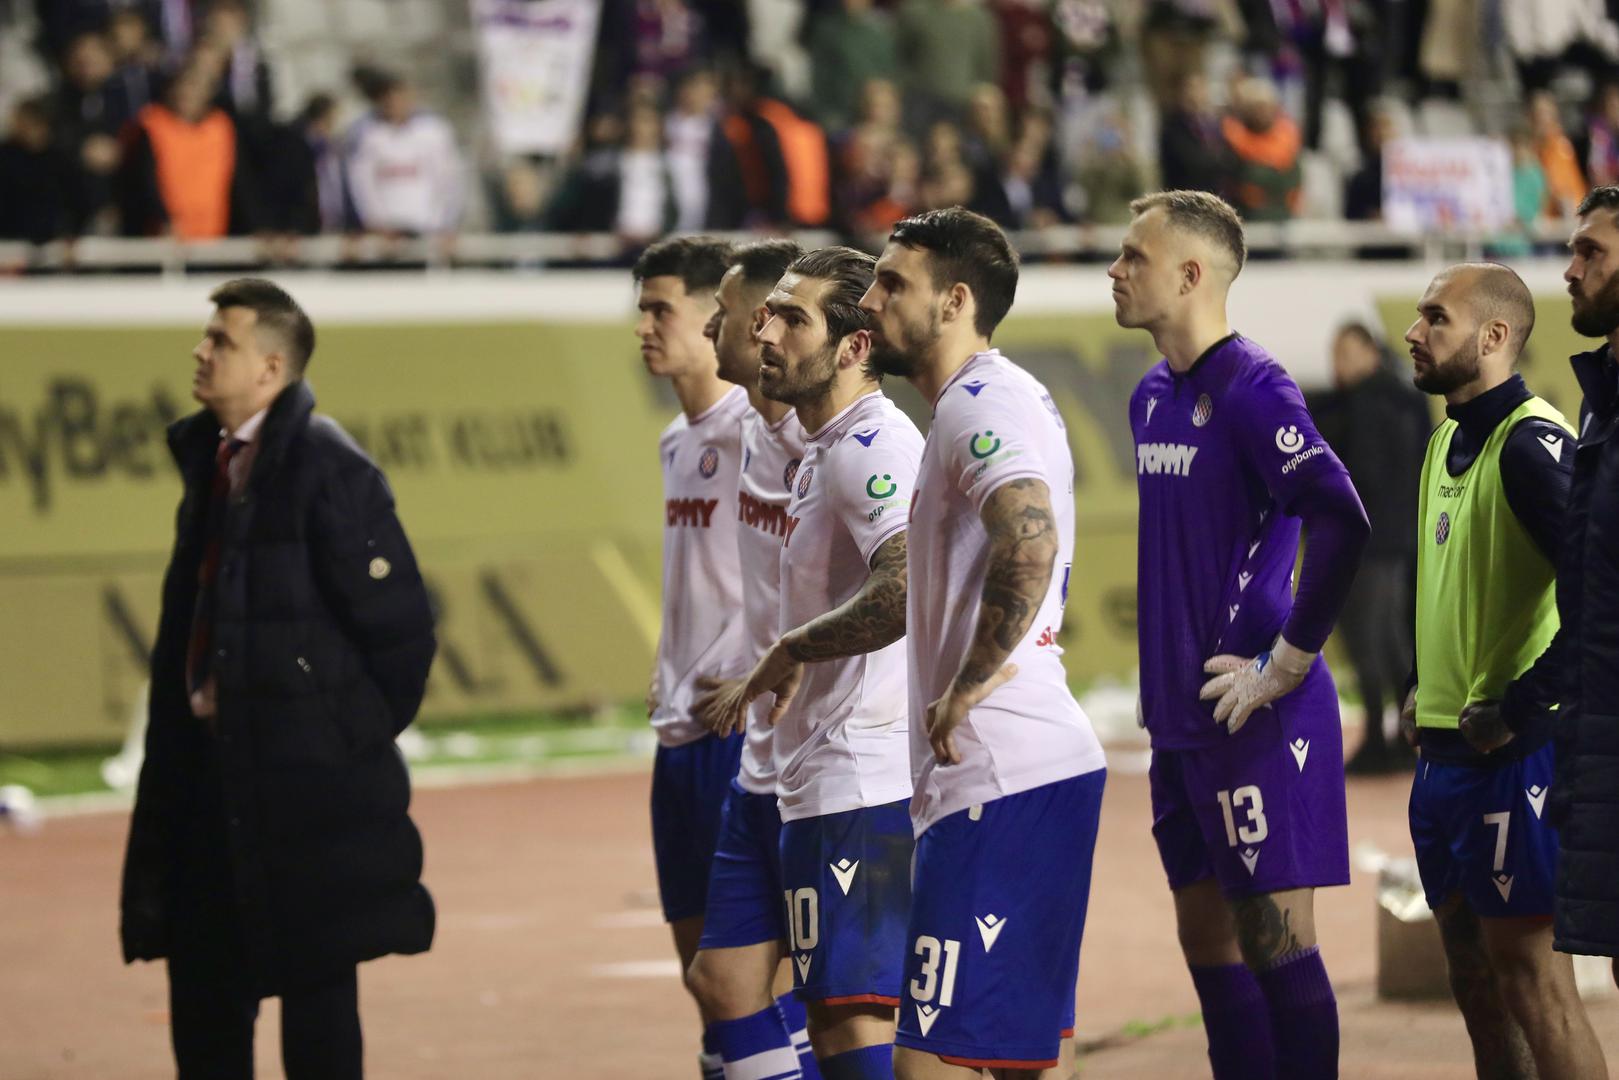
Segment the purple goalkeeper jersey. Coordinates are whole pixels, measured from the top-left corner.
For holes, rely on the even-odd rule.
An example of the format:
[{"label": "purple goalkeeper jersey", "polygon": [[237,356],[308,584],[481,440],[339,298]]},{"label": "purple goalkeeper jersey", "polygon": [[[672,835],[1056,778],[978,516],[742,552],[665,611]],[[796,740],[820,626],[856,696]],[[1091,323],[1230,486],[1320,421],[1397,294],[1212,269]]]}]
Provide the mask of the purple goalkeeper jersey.
[{"label": "purple goalkeeper jersey", "polygon": [[[1139,498],[1138,627],[1143,717],[1155,748],[1186,749],[1215,745],[1230,737],[1213,719],[1212,703],[1199,701],[1205,660],[1222,652],[1251,657],[1267,650],[1285,626],[1289,642],[1309,652],[1321,649],[1355,570],[1361,533],[1351,538],[1338,567],[1310,559],[1315,594],[1294,604],[1292,577],[1299,550],[1301,504],[1329,512],[1312,516],[1312,555],[1319,539],[1327,549],[1337,545],[1336,523],[1361,509],[1343,466],[1316,430],[1297,386],[1280,364],[1258,345],[1234,333],[1213,346],[1182,376],[1162,360],[1144,376],[1131,398],[1129,416],[1136,448]],[[1295,695],[1316,691],[1331,676],[1319,659]]]}]

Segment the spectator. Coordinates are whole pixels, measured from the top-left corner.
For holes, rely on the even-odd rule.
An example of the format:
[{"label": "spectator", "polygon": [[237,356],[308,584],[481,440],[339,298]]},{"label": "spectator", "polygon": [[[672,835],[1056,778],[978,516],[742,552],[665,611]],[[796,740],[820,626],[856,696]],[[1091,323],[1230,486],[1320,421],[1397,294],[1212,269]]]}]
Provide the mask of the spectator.
[{"label": "spectator", "polygon": [[403,77],[378,73],[368,83],[373,94],[373,110],[350,131],[346,171],[347,184],[359,224],[364,231],[410,235],[449,234],[458,227],[463,207],[463,165],[451,127],[441,116],[418,107],[414,89]]},{"label": "spectator", "polygon": [[618,159],[618,196],[614,228],[630,245],[641,246],[654,240],[671,229],[676,215],[676,200],[663,147],[661,118],[655,109],[644,105],[633,106],[627,116],[625,145]]},{"label": "spectator", "polygon": [[952,123],[941,119],[930,127],[924,149],[918,202],[920,210],[937,209],[958,205],[965,206],[974,202],[975,189],[973,172],[964,157],[960,130]]},{"label": "spectator", "polygon": [[1175,97],[1175,105],[1162,116],[1159,137],[1159,161],[1163,189],[1201,190],[1221,195],[1228,195],[1232,172],[1232,152],[1221,131],[1220,119],[1210,105],[1207,78],[1199,71],[1189,71],[1181,79]]},{"label": "spectator", "polygon": [[974,88],[968,105],[963,136],[963,157],[976,174],[994,175],[1012,149],[1012,120],[1006,97],[996,85],[986,83]]},{"label": "spectator", "polygon": [[812,73],[812,92],[815,118],[830,132],[846,131],[855,121],[860,95],[869,80],[883,79],[898,68],[894,31],[886,15],[873,9],[872,0],[842,0],[838,7],[814,19],[809,28],[807,41]]},{"label": "spectator", "polygon": [[736,156],[718,118],[718,88],[714,75],[705,69],[696,69],[682,77],[676,88],[675,105],[664,121],[666,159],[677,210],[675,228],[680,231],[733,230],[742,226],[747,201]]},{"label": "spectator", "polygon": [[885,134],[879,128],[863,126],[851,133],[843,148],[841,182],[837,201],[844,230],[857,236],[884,236],[894,223],[908,215],[917,204],[920,160],[914,146],[892,134]]},{"label": "spectator", "polygon": [[732,73],[730,84],[731,115],[725,120],[725,132],[735,152],[753,220],[763,224],[820,227],[831,218],[831,174],[830,149],[823,129],[765,89],[769,72],[752,66]]},{"label": "spectator", "polygon": [[1353,221],[1376,221],[1382,219],[1383,183],[1383,148],[1394,135],[1393,119],[1388,110],[1381,107],[1370,114],[1362,140],[1364,149],[1361,167],[1346,181],[1344,197],[1344,217]]},{"label": "spectator", "polygon": [[299,115],[297,125],[301,131],[314,173],[319,232],[330,233],[343,232],[348,222],[343,160],[337,137],[337,104],[331,94],[317,93],[310,98]]},{"label": "spectator", "polygon": [[120,86],[132,115],[156,98],[160,89],[164,57],[161,45],[154,41],[145,15],[138,8],[123,8],[114,12],[108,24],[107,35],[112,48],[116,68],[113,77]]},{"label": "spectator", "polygon": [[1250,77],[1239,82],[1234,95],[1233,112],[1222,121],[1222,130],[1235,158],[1235,204],[1247,221],[1274,222],[1290,220],[1297,212],[1301,196],[1302,171],[1300,163],[1301,141],[1299,130],[1292,120],[1281,113],[1275,85],[1267,80]]},{"label": "spectator", "polygon": [[546,201],[545,178],[534,162],[521,158],[507,162],[500,172],[492,204],[492,227],[498,233],[531,233],[543,231],[546,224]]},{"label": "spectator", "polygon": [[611,232],[616,228],[619,204],[620,162],[623,140],[623,122],[617,114],[603,113],[590,117],[584,126],[585,134],[575,160],[565,173],[552,199],[547,215],[550,228],[564,232]]},{"label": "spectator", "polygon": [[1519,127],[1512,132],[1510,139],[1513,158],[1513,197],[1515,220],[1508,233],[1493,240],[1490,246],[1490,255],[1497,257],[1527,256],[1533,249],[1533,235],[1546,210],[1548,199],[1548,189],[1535,138],[1527,127]]},{"label": "spectator", "polygon": [[1546,214],[1555,219],[1571,218],[1588,189],[1575,150],[1562,125],[1557,99],[1550,91],[1537,91],[1530,99],[1529,118],[1537,152],[1547,185]]},{"label": "spectator", "polygon": [[1010,109],[1019,116],[1033,104],[1045,105],[1049,100],[1057,33],[1053,20],[1052,5],[1046,0],[990,0],[990,8],[997,21],[1001,49],[999,66],[1002,73],[1000,88]]},{"label": "spectator", "polygon": [[53,137],[48,99],[34,97],[20,102],[12,112],[9,138],[0,145],[0,239],[29,241],[37,244],[75,236],[80,228],[82,187],[74,159]]},{"label": "spectator", "polygon": [[1131,145],[1123,117],[1115,111],[1103,118],[1096,130],[1090,151],[1084,156],[1078,179],[1086,199],[1085,220],[1094,224],[1123,225],[1133,220],[1129,204],[1146,189],[1144,170]]},{"label": "spectator", "polygon": [[244,0],[211,0],[202,24],[201,40],[212,50],[216,50],[221,68],[219,72],[219,103],[241,126],[246,119],[268,120],[273,107],[270,69],[252,32],[251,16]]},{"label": "spectator", "polygon": [[693,66],[701,54],[702,21],[685,0],[636,0],[633,21],[634,52],[631,73],[657,76],[667,83],[679,73]]},{"label": "spectator", "polygon": [[1149,91],[1161,109],[1172,100],[1177,83],[1186,72],[1205,70],[1205,51],[1216,29],[1213,6],[1205,0],[1150,0],[1141,27],[1141,56]]},{"label": "spectator", "polygon": [[[1051,124],[1045,114],[1032,110],[1025,115],[1022,132],[1006,154],[999,170],[975,191],[973,209],[990,217],[1009,229],[1029,229],[1047,227],[1066,219],[1062,182],[1051,146]],[[1131,197],[1141,192],[1139,183]]]},{"label": "spectator", "polygon": [[1310,404],[1320,432],[1344,464],[1362,498],[1371,527],[1370,537],[1338,626],[1356,676],[1366,715],[1364,740],[1346,767],[1352,773],[1382,772],[1410,766],[1414,758],[1403,739],[1389,739],[1388,722],[1396,718],[1412,661],[1418,499],[1421,467],[1433,423],[1426,400],[1395,367],[1393,357],[1369,328],[1357,322],[1340,328],[1332,344],[1333,390],[1313,397]]},{"label": "spectator", "polygon": [[146,105],[137,118],[123,164],[123,229],[128,236],[169,234],[186,241],[214,239],[245,228],[244,170],[239,170],[236,131],[230,118],[212,102],[215,86],[205,70],[194,66],[182,70],[171,83],[163,103]]},{"label": "spectator", "polygon": [[884,78],[871,78],[861,85],[858,114],[856,124],[859,130],[873,131],[889,139],[899,138],[902,116],[902,102],[898,88],[891,80]]},{"label": "spectator", "polygon": [[1619,182],[1619,83],[1608,82],[1603,84],[1597,96],[1596,103],[1588,124],[1587,179],[1592,187],[1612,185]]},{"label": "spectator", "polygon": [[896,44],[908,111],[923,128],[936,119],[959,119],[977,84],[1000,82],[1000,44],[997,23],[979,0],[904,0],[897,15]]}]

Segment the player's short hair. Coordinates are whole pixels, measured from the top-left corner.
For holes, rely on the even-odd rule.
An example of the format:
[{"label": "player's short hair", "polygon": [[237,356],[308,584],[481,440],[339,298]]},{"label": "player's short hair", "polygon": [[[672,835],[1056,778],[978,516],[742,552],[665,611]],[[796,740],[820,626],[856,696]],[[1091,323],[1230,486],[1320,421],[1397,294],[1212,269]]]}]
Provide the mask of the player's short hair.
[{"label": "player's short hair", "polygon": [[957,206],[925,212],[902,220],[894,226],[888,239],[907,248],[927,252],[931,277],[936,291],[943,291],[958,282],[967,286],[976,301],[975,330],[988,339],[1010,309],[1015,296],[1019,273],[1018,257],[1001,229],[991,219]]},{"label": "player's short hair", "polygon": [[822,289],[819,306],[826,320],[828,342],[836,342],[857,331],[868,328],[868,313],[859,307],[859,302],[869,288],[875,276],[875,259],[867,253],[840,246],[830,246],[804,253],[792,261],[785,272],[829,283],[830,287]]},{"label": "player's short hair", "polygon": [[789,266],[804,254],[803,248],[795,241],[788,239],[769,239],[751,243],[735,248],[731,256],[731,266],[741,268],[741,280],[746,287],[770,289],[786,272]]},{"label": "player's short hair", "polygon": [[210,293],[209,299],[217,308],[241,307],[253,311],[257,317],[255,329],[269,331],[280,339],[290,368],[289,381],[296,381],[302,378],[315,349],[316,341],[314,327],[303,309],[288,293],[268,279],[246,277],[229,280]]},{"label": "player's short hair", "polygon": [[1605,185],[1591,189],[1582,200],[1576,210],[1577,215],[1583,217],[1595,210],[1603,210],[1611,212],[1619,212],[1619,185]]},{"label": "player's short hair", "polygon": [[1514,357],[1522,353],[1535,325],[1535,309],[1532,292],[1515,270],[1502,264],[1490,262],[1461,263],[1447,273],[1468,272],[1473,277],[1465,295],[1480,324],[1498,319],[1507,323],[1511,332],[1509,346]]},{"label": "player's short hair", "polygon": [[1207,240],[1232,260],[1234,278],[1245,264],[1247,254],[1242,222],[1236,210],[1227,201],[1209,192],[1190,190],[1167,190],[1142,196],[1130,202],[1130,211],[1137,217],[1155,208],[1163,208],[1166,222],[1175,230],[1193,233]]},{"label": "player's short hair", "polygon": [[633,278],[638,284],[654,277],[672,276],[680,279],[687,295],[713,293],[731,264],[733,245],[726,240],[704,236],[681,236],[654,243],[641,254],[632,268]]}]

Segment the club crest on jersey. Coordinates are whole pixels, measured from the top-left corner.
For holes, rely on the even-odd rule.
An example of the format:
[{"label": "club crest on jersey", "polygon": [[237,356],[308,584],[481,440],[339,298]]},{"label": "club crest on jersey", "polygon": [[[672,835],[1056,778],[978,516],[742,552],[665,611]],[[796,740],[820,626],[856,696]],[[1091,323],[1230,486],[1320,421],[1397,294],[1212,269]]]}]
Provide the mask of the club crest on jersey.
[{"label": "club crest on jersey", "polygon": [[714,476],[718,469],[720,456],[716,447],[706,446],[703,450],[698,463],[698,470],[701,476],[706,479]]},{"label": "club crest on jersey", "polygon": [[1439,514],[1435,536],[1436,544],[1441,545],[1446,543],[1451,533],[1451,521],[1447,511]]},{"label": "club crest on jersey", "polygon": [[975,459],[982,460],[991,456],[1001,448],[1001,441],[991,429],[981,433],[974,433],[969,445],[970,452]]},{"label": "club crest on jersey", "polygon": [[806,495],[810,487],[813,474],[813,467],[803,470],[798,479],[797,490],[798,495],[801,499]]},{"label": "club crest on jersey", "polygon": [[874,474],[867,479],[866,492],[870,498],[879,500],[889,498],[897,492],[897,484],[892,481],[891,474],[884,474],[880,477]]},{"label": "club crest on jersey", "polygon": [[786,465],[783,475],[784,489],[791,493],[801,462],[801,458],[794,458]]},{"label": "club crest on jersey", "polygon": [[1193,426],[1200,428],[1206,425],[1212,417],[1213,409],[1212,399],[1206,394],[1201,394],[1195,404],[1191,416]]}]

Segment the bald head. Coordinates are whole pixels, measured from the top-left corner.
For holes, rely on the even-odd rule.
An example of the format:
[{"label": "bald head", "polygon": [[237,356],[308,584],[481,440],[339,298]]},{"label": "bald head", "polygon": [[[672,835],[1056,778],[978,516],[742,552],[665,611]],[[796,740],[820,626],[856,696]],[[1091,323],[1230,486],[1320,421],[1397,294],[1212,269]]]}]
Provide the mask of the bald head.
[{"label": "bald head", "polygon": [[1535,312],[1532,294],[1519,275],[1509,267],[1495,263],[1480,262],[1460,264],[1444,271],[1434,284],[1447,286],[1445,291],[1460,301],[1473,315],[1479,328],[1497,319],[1506,324],[1510,332],[1507,350],[1514,362],[1527,344],[1535,323]]}]

